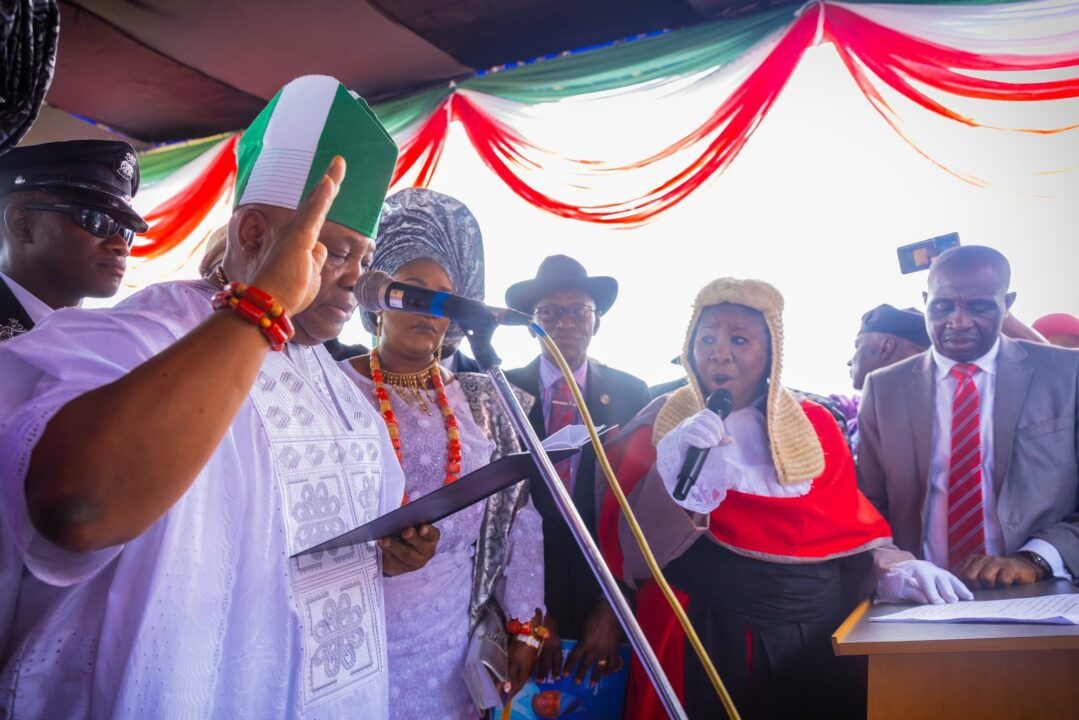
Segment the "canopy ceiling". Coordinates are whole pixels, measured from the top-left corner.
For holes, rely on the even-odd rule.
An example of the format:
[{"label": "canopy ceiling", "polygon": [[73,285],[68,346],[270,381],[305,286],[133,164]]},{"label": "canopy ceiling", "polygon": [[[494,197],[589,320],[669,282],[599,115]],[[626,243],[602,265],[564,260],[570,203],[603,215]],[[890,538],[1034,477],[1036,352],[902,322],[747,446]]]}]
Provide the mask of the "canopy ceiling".
[{"label": "canopy ceiling", "polygon": [[46,101],[52,107],[99,122],[142,142],[158,142],[199,137],[244,127],[280,86],[299,74],[331,74],[370,99],[392,98],[441,81],[469,76],[478,70],[663,29],[690,26],[711,18],[737,15],[784,3],[788,0],[411,0],[247,0],[82,0],[61,3],[61,32],[55,77]]}]

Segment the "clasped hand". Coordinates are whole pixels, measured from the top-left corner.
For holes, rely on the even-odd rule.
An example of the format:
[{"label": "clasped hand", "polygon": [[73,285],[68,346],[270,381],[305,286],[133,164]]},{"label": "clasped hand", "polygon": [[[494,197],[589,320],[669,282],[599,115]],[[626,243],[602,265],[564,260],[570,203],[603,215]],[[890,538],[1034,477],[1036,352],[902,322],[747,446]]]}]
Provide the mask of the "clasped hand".
[{"label": "clasped hand", "polygon": [[605,676],[618,672],[623,665],[619,653],[619,644],[622,638],[621,626],[613,610],[605,598],[601,597],[585,621],[581,638],[567,657],[563,658],[559,628],[553,618],[548,617],[547,625],[552,635],[544,644],[540,654],[536,677],[543,679],[574,676],[574,683],[581,684],[588,675],[590,684],[595,685]]},{"label": "clasped hand", "polygon": [[995,557],[977,554],[971,554],[956,569],[956,573],[969,587],[979,589],[988,589],[996,587],[1009,587],[1015,584],[1028,584],[1042,580],[1045,574],[1033,561],[1021,554]]}]

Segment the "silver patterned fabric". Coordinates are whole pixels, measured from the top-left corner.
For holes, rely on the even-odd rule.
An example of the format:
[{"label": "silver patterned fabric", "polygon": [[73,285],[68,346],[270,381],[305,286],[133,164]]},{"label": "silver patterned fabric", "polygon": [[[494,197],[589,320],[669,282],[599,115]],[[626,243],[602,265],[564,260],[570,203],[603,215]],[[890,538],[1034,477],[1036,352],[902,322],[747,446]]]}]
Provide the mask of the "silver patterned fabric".
[{"label": "silver patterned fabric", "polygon": [[[431,258],[445,269],[453,284],[455,294],[479,301],[484,299],[484,258],[482,237],[478,223],[469,209],[455,198],[425,188],[408,188],[389,196],[383,206],[371,269],[383,271],[392,276],[404,265],[419,258]],[[456,349],[464,335],[458,326],[451,324],[443,341],[443,353],[448,354]],[[376,330],[376,319],[373,313],[364,310],[361,315],[364,326],[373,335]]]},{"label": "silver patterned fabric", "polygon": [[[509,535],[514,516],[528,500],[528,483],[523,481],[488,498],[485,508],[474,566],[472,597],[470,607],[470,617],[474,627],[493,597],[496,583],[503,575],[508,559]],[[492,463],[506,454],[522,451],[522,446],[509,418],[501,406],[492,382],[486,375],[475,373],[460,373],[455,376],[464,391],[475,421],[495,443],[496,447],[491,459]],[[531,396],[515,388],[515,393],[526,414],[530,411],[534,400]],[[536,538],[536,542],[542,544],[542,538]]]}]

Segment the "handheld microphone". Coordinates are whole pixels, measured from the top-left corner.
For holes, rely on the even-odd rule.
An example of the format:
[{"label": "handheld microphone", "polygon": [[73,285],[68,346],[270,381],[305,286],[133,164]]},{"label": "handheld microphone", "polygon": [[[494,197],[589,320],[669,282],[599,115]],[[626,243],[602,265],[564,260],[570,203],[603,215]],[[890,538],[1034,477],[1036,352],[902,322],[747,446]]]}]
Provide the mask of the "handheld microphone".
[{"label": "handheld microphone", "polygon": [[[685,460],[681,469],[677,476],[677,483],[673,495],[676,500],[685,500],[690,490],[695,484],[711,448],[704,448],[690,447],[687,452]],[[706,405],[707,409],[717,414],[723,420],[732,412],[733,398],[729,390],[721,388],[710,394]]]},{"label": "handheld microphone", "polygon": [[361,308],[373,312],[386,310],[448,318],[467,332],[492,328],[496,325],[531,325],[532,317],[511,309],[491,307],[480,302],[446,292],[433,290],[396,281],[387,273],[375,270],[365,272],[359,279],[354,290],[354,294]]}]

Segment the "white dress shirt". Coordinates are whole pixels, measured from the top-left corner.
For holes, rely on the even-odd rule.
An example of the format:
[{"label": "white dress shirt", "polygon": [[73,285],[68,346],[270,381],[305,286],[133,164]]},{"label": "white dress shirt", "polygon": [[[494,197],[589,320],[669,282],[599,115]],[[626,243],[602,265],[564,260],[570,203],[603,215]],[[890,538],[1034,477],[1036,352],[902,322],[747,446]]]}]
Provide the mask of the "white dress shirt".
[{"label": "white dress shirt", "polygon": [[[558,381],[563,378],[561,371],[555,363],[540,355],[540,396],[539,400],[542,406],[545,428],[549,427],[551,411],[556,390],[555,386]],[[583,397],[586,397],[589,362],[587,356],[585,361],[574,371],[573,375]],[[581,453],[577,453],[571,459],[571,469],[569,486],[571,493],[576,483],[576,478],[581,459]],[[573,424],[578,424],[582,422],[579,410],[575,409]]]},{"label": "white dress shirt", "polygon": [[53,308],[49,307],[46,303],[38,298],[4,273],[0,271],[0,279],[5,282],[13,294],[35,325],[41,322],[47,316],[53,312]]},{"label": "white dress shirt", "polygon": [[[951,425],[954,398],[958,382],[950,373],[958,362],[941,355],[934,346],[931,351],[935,369],[935,395],[929,491],[923,549],[923,557],[941,567],[948,569],[948,489],[951,454]],[[995,469],[993,419],[997,372],[997,362],[1000,346],[999,338],[986,354],[971,362],[980,369],[973,377],[979,398],[979,416],[982,466],[982,490],[986,546],[985,555],[1002,556],[1005,550],[1002,527],[997,510],[997,499],[993,479]],[[1032,538],[1021,549],[1037,553],[1049,563],[1057,577],[1070,578],[1064,567],[1060,554],[1051,544],[1043,540]]]}]

